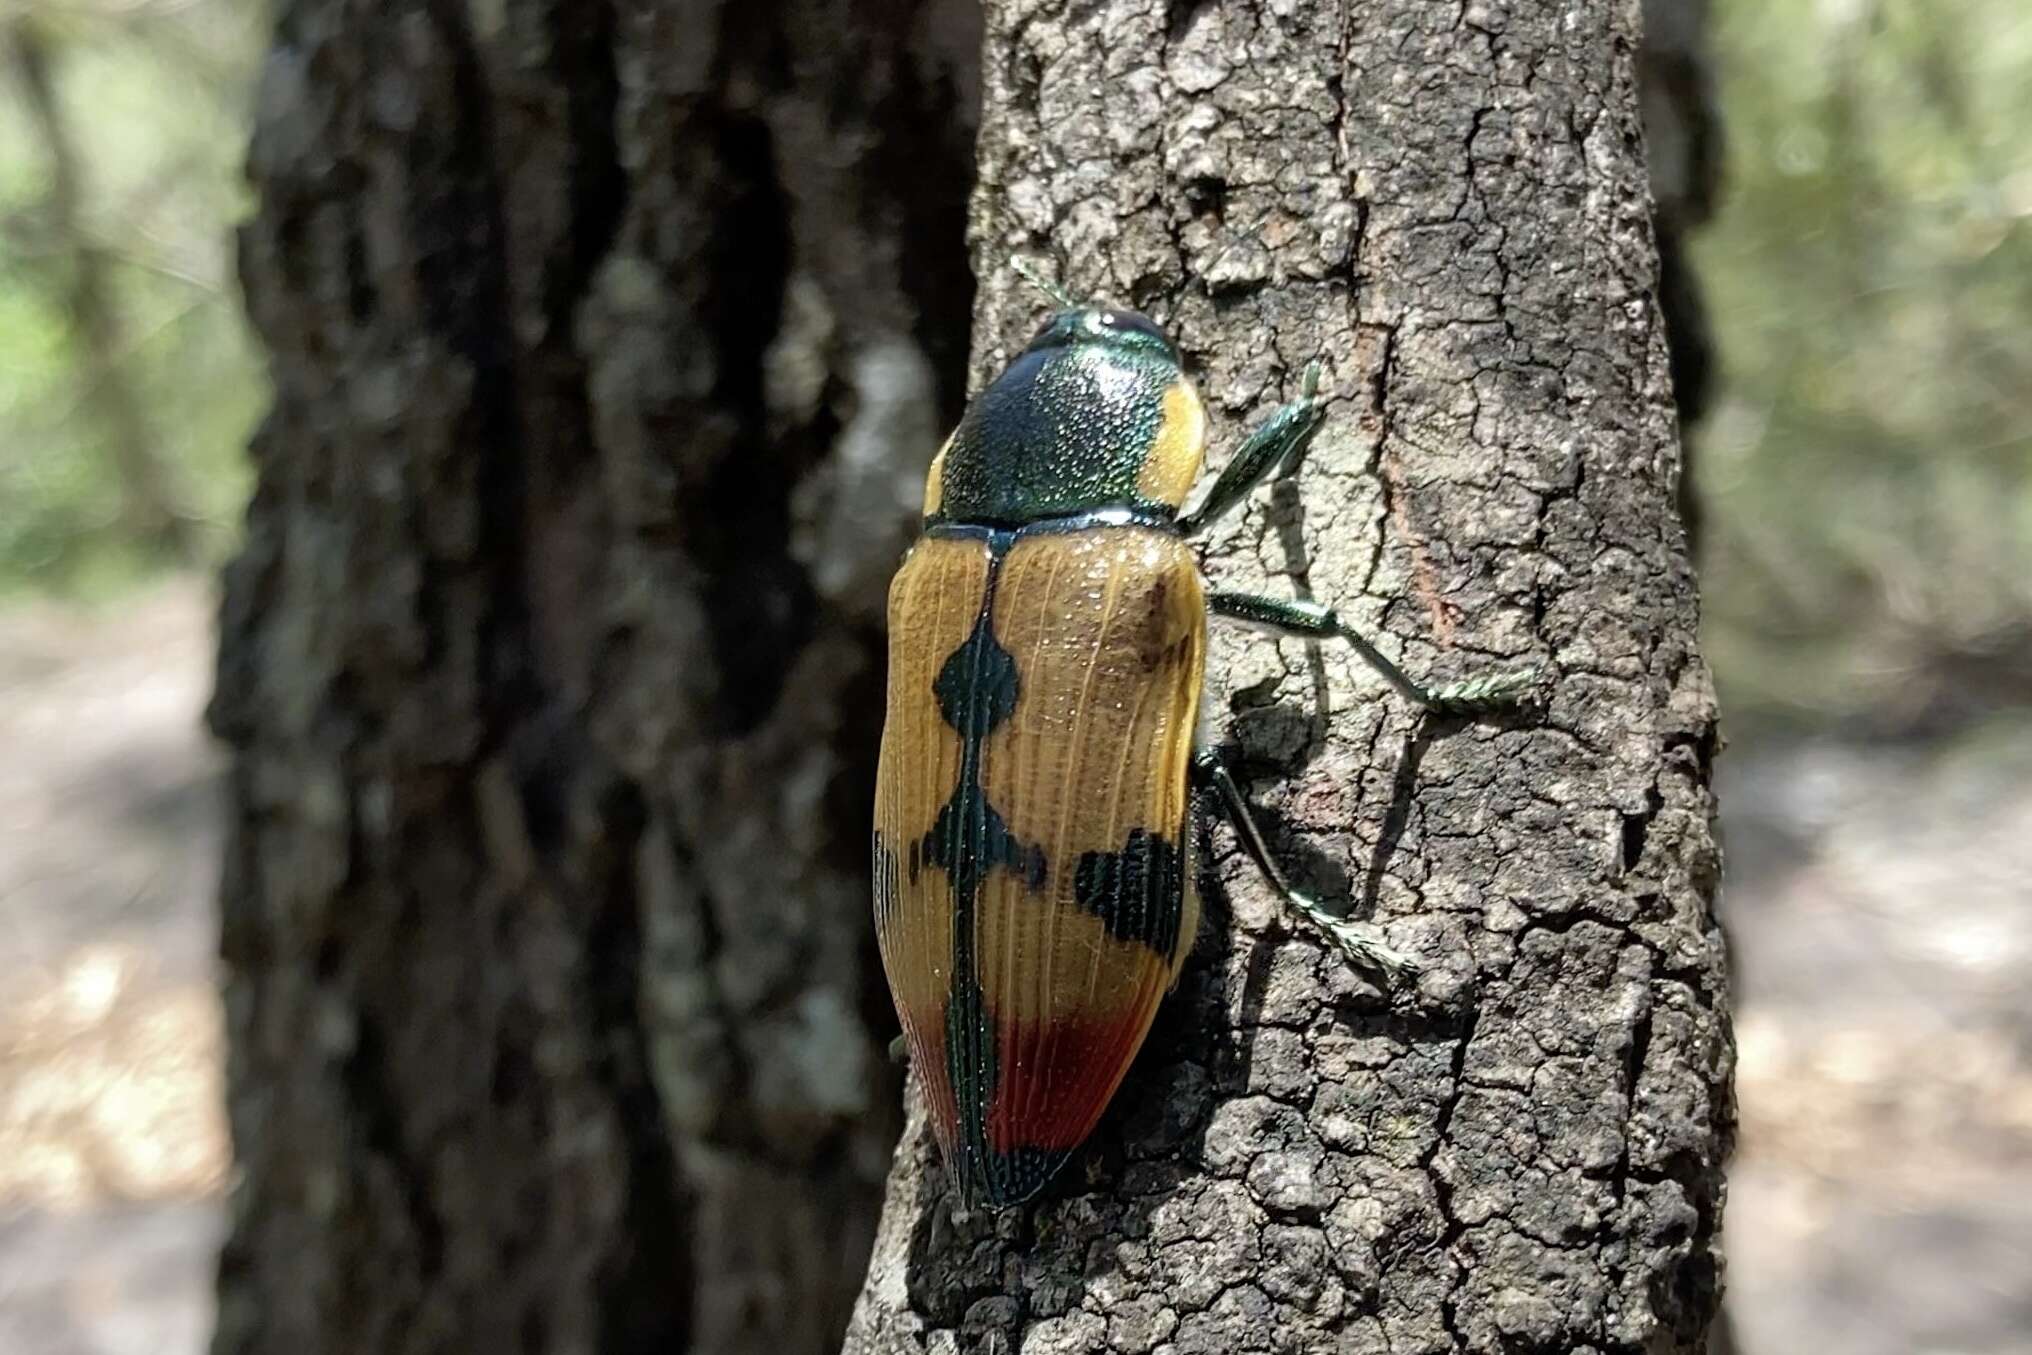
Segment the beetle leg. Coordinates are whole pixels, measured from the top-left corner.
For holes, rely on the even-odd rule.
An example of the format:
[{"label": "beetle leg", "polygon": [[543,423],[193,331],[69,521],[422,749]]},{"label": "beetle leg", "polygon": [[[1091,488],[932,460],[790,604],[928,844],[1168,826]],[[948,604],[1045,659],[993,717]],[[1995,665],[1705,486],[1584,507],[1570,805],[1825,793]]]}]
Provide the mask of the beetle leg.
[{"label": "beetle leg", "polygon": [[1324,402],[1317,394],[1321,367],[1316,360],[1305,368],[1300,398],[1279,407],[1251,433],[1207,493],[1199,507],[1184,518],[1180,526],[1186,536],[1195,535],[1238,505],[1274,470],[1288,471],[1294,467],[1322,420]]},{"label": "beetle leg", "polygon": [[1531,668],[1471,678],[1429,691],[1389,660],[1372,643],[1341,621],[1334,610],[1319,603],[1232,592],[1213,592],[1206,597],[1210,612],[1270,632],[1310,640],[1340,639],[1345,641],[1398,692],[1415,703],[1440,714],[1459,715],[1479,713],[1514,704],[1535,681],[1538,670]]},{"label": "beetle leg", "polygon": [[1377,940],[1375,928],[1327,912],[1310,896],[1294,888],[1271,853],[1242,792],[1217,752],[1207,747],[1196,751],[1191,765],[1194,783],[1216,795],[1242,846],[1283,902],[1320,930],[1357,963],[1393,978],[1414,976],[1421,968],[1418,962]]}]

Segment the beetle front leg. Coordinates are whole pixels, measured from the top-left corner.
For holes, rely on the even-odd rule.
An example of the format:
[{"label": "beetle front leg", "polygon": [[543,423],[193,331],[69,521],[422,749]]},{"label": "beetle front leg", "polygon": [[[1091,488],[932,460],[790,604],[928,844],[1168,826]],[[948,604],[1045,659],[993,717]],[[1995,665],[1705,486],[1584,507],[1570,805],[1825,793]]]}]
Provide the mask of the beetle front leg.
[{"label": "beetle front leg", "polygon": [[1439,714],[1462,715],[1486,712],[1514,704],[1536,679],[1536,668],[1474,677],[1429,691],[1383,655],[1367,639],[1341,621],[1333,609],[1312,601],[1278,599],[1254,594],[1215,591],[1206,598],[1211,613],[1279,634],[1310,640],[1343,639],[1398,692],[1415,703]]},{"label": "beetle front leg", "polygon": [[1308,895],[1295,889],[1271,853],[1240,788],[1216,751],[1203,747],[1195,752],[1191,766],[1194,784],[1217,797],[1243,847],[1283,902],[1330,938],[1352,961],[1395,979],[1415,976],[1421,967],[1417,961],[1390,948],[1376,937],[1377,929],[1328,912]]},{"label": "beetle front leg", "polygon": [[1238,505],[1272,472],[1293,467],[1323,419],[1324,401],[1317,395],[1321,366],[1314,360],[1305,368],[1299,399],[1279,407],[1251,433],[1209,490],[1200,506],[1181,521],[1181,529],[1187,537],[1196,535]]}]

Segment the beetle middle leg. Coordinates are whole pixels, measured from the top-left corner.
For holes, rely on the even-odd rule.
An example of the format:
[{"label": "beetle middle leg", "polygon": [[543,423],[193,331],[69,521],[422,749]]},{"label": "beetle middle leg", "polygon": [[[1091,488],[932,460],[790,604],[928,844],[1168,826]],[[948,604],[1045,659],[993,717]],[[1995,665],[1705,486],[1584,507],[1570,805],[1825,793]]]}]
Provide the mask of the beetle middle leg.
[{"label": "beetle middle leg", "polygon": [[1425,688],[1382,654],[1372,643],[1341,620],[1333,609],[1313,601],[1279,599],[1260,595],[1221,591],[1208,594],[1207,601],[1211,613],[1278,634],[1316,641],[1338,639],[1346,642],[1399,693],[1419,705],[1440,714],[1457,715],[1481,713],[1514,704],[1537,678],[1535,668],[1477,676],[1436,689]]},{"label": "beetle middle leg", "polygon": [[1355,962],[1394,978],[1413,977],[1421,968],[1418,962],[1381,942],[1374,927],[1329,913],[1308,895],[1294,888],[1270,851],[1244,795],[1217,752],[1210,748],[1196,750],[1191,766],[1194,785],[1217,798],[1244,849],[1284,903],[1321,931]]}]

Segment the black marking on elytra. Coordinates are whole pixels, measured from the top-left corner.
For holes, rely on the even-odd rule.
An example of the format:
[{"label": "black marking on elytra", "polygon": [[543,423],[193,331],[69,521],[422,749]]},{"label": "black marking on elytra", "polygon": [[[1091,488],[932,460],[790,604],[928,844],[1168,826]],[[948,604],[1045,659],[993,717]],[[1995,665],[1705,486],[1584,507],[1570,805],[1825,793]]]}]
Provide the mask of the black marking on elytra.
[{"label": "black marking on elytra", "polygon": [[948,871],[956,896],[974,898],[988,869],[1001,864],[1017,874],[1033,892],[1042,888],[1046,873],[1045,854],[1039,845],[1020,843],[1009,831],[1004,820],[977,787],[964,784],[941,809],[934,825],[921,842],[923,861]]},{"label": "black marking on elytra", "polygon": [[969,638],[946,660],[932,686],[944,720],[961,735],[961,767],[952,794],[923,838],[909,844],[907,868],[914,880],[925,865],[945,870],[952,893],[954,928],[952,983],[944,1013],[947,1069],[959,1119],[954,1173],[963,1197],[1013,1200],[997,1183],[986,1127],[999,1075],[994,1021],[980,986],[974,946],[979,892],[988,871],[999,865],[1015,873],[1033,893],[1042,889],[1049,867],[1042,847],[1017,841],[1002,815],[986,799],[981,776],[983,745],[989,733],[1013,714],[1020,696],[1016,662],[993,636],[991,620],[1001,564],[1014,538],[1010,531],[988,531],[989,565],[979,614]]},{"label": "black marking on elytra", "polygon": [[1100,919],[1111,938],[1145,944],[1167,959],[1176,948],[1183,906],[1184,875],[1182,853],[1176,843],[1138,826],[1130,830],[1122,848],[1112,851],[1088,851],[1081,856],[1075,872],[1075,897],[1079,907]]},{"label": "black marking on elytra", "polygon": [[1019,1145],[1005,1152],[995,1151],[986,1140],[985,1124],[1000,1074],[995,1025],[977,982],[957,985],[947,1003],[944,1022],[949,1076],[962,1123],[950,1169],[962,1197],[969,1202],[1003,1206],[1022,1201],[1040,1190],[1070,1154],[1064,1150],[1051,1150]]},{"label": "black marking on elytra", "polygon": [[1018,700],[1019,682],[1015,660],[995,637],[986,601],[969,637],[949,656],[932,685],[944,722],[968,738],[979,739],[1012,716]]},{"label": "black marking on elytra", "polygon": [[957,977],[945,1010],[945,1035],[948,1075],[959,1116],[960,1126],[953,1169],[964,1197],[972,1200],[988,1180],[985,1168],[990,1156],[986,1141],[985,1123],[999,1075],[995,1030],[979,985],[970,972]]}]

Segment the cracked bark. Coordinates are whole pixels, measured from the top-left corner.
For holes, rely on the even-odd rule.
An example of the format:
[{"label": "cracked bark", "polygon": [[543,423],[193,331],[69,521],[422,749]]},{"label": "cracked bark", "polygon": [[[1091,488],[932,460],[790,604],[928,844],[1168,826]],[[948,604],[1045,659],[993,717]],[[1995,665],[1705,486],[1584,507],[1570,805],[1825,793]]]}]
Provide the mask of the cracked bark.
[{"label": "cracked bark", "polygon": [[238,1182],[220,1272],[219,1355],[482,1351],[816,1351],[836,1347],[872,1235],[898,1098],[866,909],[865,828],[880,705],[880,624],[887,573],[909,535],[923,463],[959,407],[971,292],[964,247],[979,19],[959,0],[802,0],[784,5],[299,0],[283,6],[262,81],[249,169],[261,203],[240,244],[248,306],[270,352],[276,402],[252,447],[259,483],[226,585],[213,728],[233,747],[222,937]]},{"label": "cracked bark", "polygon": [[988,6],[979,175],[970,224],[978,276],[974,381],[1001,364],[1036,320],[1037,303],[1000,264],[1008,252],[1060,253],[1071,290],[1134,303],[1165,323],[1195,361],[1227,453],[1245,421],[1293,391],[1306,358],[1321,354],[1338,399],[1304,469],[1211,541],[1207,568],[1222,584],[1326,598],[1438,678],[1529,656],[1551,670],[1542,711],[1478,725],[1421,720],[1345,653],[1217,634],[1211,665],[1215,707],[1303,884],[1374,919],[1430,968],[1415,988],[1383,994],[1280,915],[1225,831],[1214,836],[1212,925],[1098,1135],[1045,1201],[1000,1215],[954,1212],[915,1096],[846,1351],[1084,1351],[1693,1352],[1718,1302],[1720,1167],[1732,1128],[1731,1061],[1709,779],[1716,709],[1695,639],[1696,595],[1673,502],[1679,462],[1635,94],[1636,3],[1346,1],[1339,5],[1018,1]]}]

